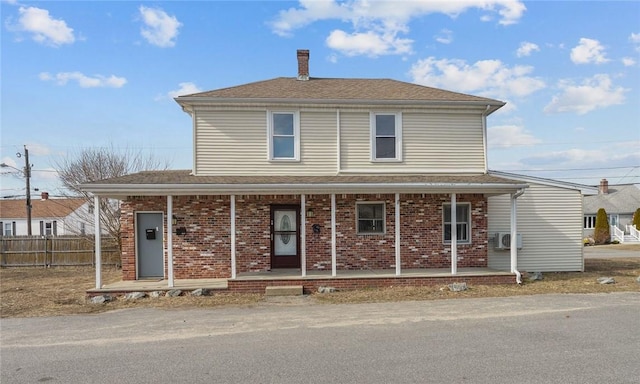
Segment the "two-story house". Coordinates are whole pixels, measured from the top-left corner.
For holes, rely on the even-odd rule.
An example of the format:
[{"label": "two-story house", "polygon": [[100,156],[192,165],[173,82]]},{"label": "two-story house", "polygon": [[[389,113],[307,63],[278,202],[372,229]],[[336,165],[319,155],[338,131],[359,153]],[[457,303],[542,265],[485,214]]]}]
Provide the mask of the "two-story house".
[{"label": "two-story house", "polygon": [[[341,287],[433,284],[438,276],[446,281],[515,282],[518,277],[518,248],[539,244],[545,246],[541,253],[548,258],[556,253],[569,262],[553,264],[545,270],[582,270],[581,220],[583,207],[579,187],[540,180],[532,180],[490,173],[487,167],[487,117],[505,104],[500,101],[387,79],[318,78],[309,76],[309,50],[298,50],[298,77],[284,77],[179,97],[175,101],[192,117],[194,148],[192,170],[150,171],[82,185],[97,197],[122,198],[122,264],[124,281],[164,277],[172,287],[175,279],[227,278],[231,290],[259,290],[274,284],[301,284],[308,290],[321,284]],[[542,199],[530,198],[534,207],[557,197],[556,217],[540,217],[535,208],[519,219],[517,200],[533,185],[540,186]],[[530,223],[541,235],[519,234],[518,226]],[[545,271],[532,247],[531,266]],[[558,237],[557,249],[549,254],[546,244]],[[96,288],[101,286],[98,270]]]}]

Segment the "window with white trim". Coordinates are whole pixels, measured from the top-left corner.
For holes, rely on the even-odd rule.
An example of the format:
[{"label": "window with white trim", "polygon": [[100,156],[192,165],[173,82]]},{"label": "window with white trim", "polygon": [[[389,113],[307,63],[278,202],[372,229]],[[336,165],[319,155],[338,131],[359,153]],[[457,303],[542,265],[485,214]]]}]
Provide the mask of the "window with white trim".
[{"label": "window with white trim", "polygon": [[[470,243],[471,236],[470,231],[471,227],[470,204],[468,203],[460,203],[456,205],[456,217],[457,239],[457,243]],[[443,223],[444,243],[451,243],[451,204],[443,204]]]},{"label": "window with white trim", "polygon": [[596,215],[585,215],[584,218],[584,223],[583,228],[586,229],[595,229]]},{"label": "window with white trim", "polygon": [[5,222],[3,225],[3,236],[13,236],[14,234],[13,227],[14,229],[15,223],[10,222]]},{"label": "window with white trim", "polygon": [[368,202],[366,203],[356,203],[357,223],[357,234],[361,235],[374,234],[385,234],[385,203],[372,203]]},{"label": "window with white trim", "polygon": [[392,113],[372,112],[370,116],[371,132],[371,160],[376,162],[393,161],[402,161],[402,117],[401,113]]},{"label": "window with white trim", "polygon": [[270,111],[268,114],[268,136],[269,160],[278,160],[299,161],[299,117],[298,112],[290,112]]}]

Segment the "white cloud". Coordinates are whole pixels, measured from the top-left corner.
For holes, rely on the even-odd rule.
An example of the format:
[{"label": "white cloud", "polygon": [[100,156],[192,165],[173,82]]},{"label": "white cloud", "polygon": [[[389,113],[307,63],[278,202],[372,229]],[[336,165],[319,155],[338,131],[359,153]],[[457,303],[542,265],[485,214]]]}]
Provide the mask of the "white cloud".
[{"label": "white cloud", "polygon": [[453,32],[450,30],[446,29],[442,29],[439,33],[439,34],[435,36],[435,40],[440,43],[445,44],[449,44],[454,41],[453,40]]},{"label": "white cloud", "polygon": [[398,36],[409,32],[408,24],[410,20],[434,13],[446,14],[453,18],[470,9],[479,9],[485,12],[496,14],[500,16],[499,24],[508,25],[518,22],[527,8],[520,1],[508,0],[497,0],[480,2],[474,1],[450,1],[446,2],[420,1],[379,1],[357,0],[341,2],[330,0],[321,1],[313,0],[300,0],[299,6],[280,11],[274,21],[270,23],[273,32],[281,36],[291,36],[294,30],[321,20],[338,20],[351,23],[353,31],[334,30],[327,39],[327,43],[330,47],[347,55],[361,55],[376,56],[386,54],[410,54],[412,41]]},{"label": "white cloud", "polygon": [[381,34],[371,31],[363,33],[353,33],[349,34],[340,30],[335,30],[330,33],[326,40],[327,46],[349,56],[365,55],[373,57],[392,54],[406,54],[411,53],[411,47],[413,40],[397,38],[396,33]]},{"label": "white cloud", "polygon": [[625,57],[621,60],[624,66],[634,66],[636,63],[635,59],[630,57]]},{"label": "white cloud", "polygon": [[580,115],[585,114],[593,110],[623,103],[625,99],[624,95],[628,90],[621,87],[615,87],[607,74],[599,74],[584,80],[581,84],[577,85],[569,80],[561,80],[558,85],[562,93],[553,97],[551,101],[544,109],[544,113],[550,113],[573,112]]},{"label": "white cloud", "polygon": [[530,56],[533,51],[540,51],[540,49],[538,45],[534,43],[528,42],[522,42],[516,52],[517,57],[519,57]]},{"label": "white cloud", "polygon": [[581,38],[578,45],[571,50],[570,58],[576,64],[586,64],[591,63],[600,64],[610,61],[605,57],[604,48],[597,39],[596,40],[585,38]]},{"label": "white cloud", "polygon": [[541,143],[542,141],[535,137],[521,126],[513,125],[505,125],[503,126],[497,126],[488,128],[487,132],[488,144],[489,148],[505,148],[529,146]]},{"label": "white cloud", "polygon": [[545,82],[529,75],[534,71],[532,66],[517,66],[509,67],[499,60],[482,60],[470,65],[463,60],[449,59],[437,59],[430,57],[426,59],[420,60],[413,65],[410,72],[414,82],[432,87],[443,88],[466,93],[475,93],[491,97],[506,99],[512,97],[524,97],[545,87]]},{"label": "white cloud", "polygon": [[640,33],[631,33],[631,34],[629,37],[629,41],[635,44],[636,45],[635,48],[636,51],[640,52]]},{"label": "white cloud", "polygon": [[47,45],[57,47],[64,44],[71,44],[75,42],[74,32],[72,28],[68,27],[65,21],[61,19],[55,19],[50,15],[48,10],[34,7],[19,7],[19,16],[17,24],[8,26],[10,30],[24,31],[30,33],[34,41]]},{"label": "white cloud", "polygon": [[92,77],[85,75],[79,72],[63,72],[52,75],[46,72],[39,73],[39,78],[44,81],[53,81],[60,85],[65,85],[70,81],[76,81],[80,87],[85,88],[107,87],[114,88],[120,88],[126,84],[127,82],[126,78],[113,75],[108,77],[100,75],[95,75]]},{"label": "white cloud", "polygon": [[141,28],[141,34],[150,44],[162,47],[171,47],[175,46],[175,40],[179,32],[178,30],[182,25],[175,16],[169,16],[167,13],[160,9],[148,8],[140,5],[139,10],[142,20],[145,25]]},{"label": "white cloud", "polygon": [[181,82],[183,83],[179,83],[179,88],[168,92],[168,97],[173,98],[180,96],[192,94],[201,92],[203,91],[194,84],[195,83],[189,82]]}]

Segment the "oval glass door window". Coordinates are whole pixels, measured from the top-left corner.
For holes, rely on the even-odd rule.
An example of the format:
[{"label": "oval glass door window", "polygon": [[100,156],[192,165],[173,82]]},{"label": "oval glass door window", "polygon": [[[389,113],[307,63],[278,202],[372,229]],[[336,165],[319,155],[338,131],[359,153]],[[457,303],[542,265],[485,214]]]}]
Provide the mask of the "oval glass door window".
[{"label": "oval glass door window", "polygon": [[274,256],[288,256],[297,254],[297,246],[296,241],[297,235],[296,210],[276,210],[274,213]]}]

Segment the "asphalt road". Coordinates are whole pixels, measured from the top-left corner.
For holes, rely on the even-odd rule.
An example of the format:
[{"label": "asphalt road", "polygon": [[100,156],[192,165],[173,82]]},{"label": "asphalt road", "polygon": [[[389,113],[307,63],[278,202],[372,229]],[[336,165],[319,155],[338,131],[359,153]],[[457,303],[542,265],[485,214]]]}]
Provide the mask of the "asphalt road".
[{"label": "asphalt road", "polygon": [[247,308],[169,311],[149,309],[124,310],[94,315],[1,320],[0,357],[2,383],[355,383],[638,383],[640,376],[640,293],[616,293],[612,294],[561,295],[348,305],[309,304],[304,298],[287,303],[266,303]]},{"label": "asphalt road", "polygon": [[584,258],[630,258],[635,257],[640,258],[640,248],[637,250],[624,250],[620,249],[614,245],[606,245],[602,246],[590,246],[584,247]]}]

